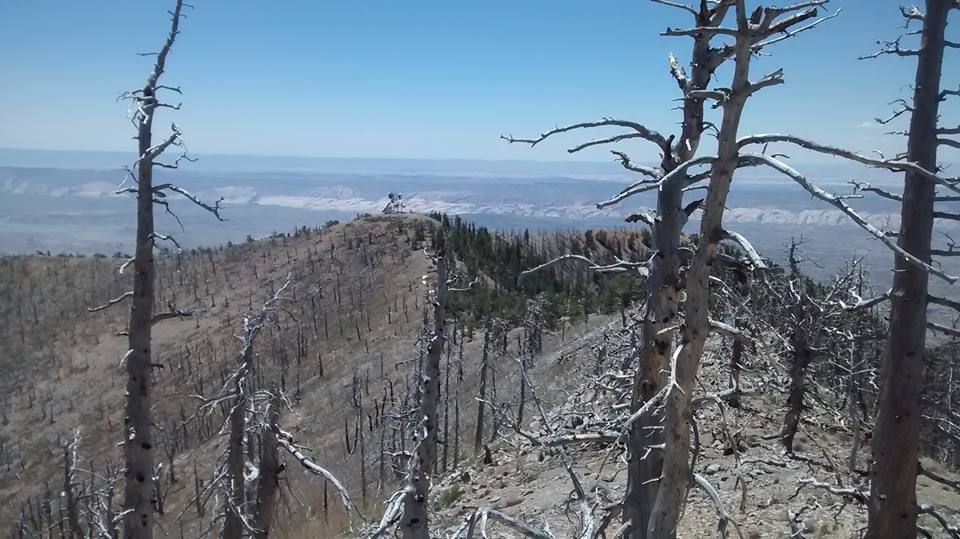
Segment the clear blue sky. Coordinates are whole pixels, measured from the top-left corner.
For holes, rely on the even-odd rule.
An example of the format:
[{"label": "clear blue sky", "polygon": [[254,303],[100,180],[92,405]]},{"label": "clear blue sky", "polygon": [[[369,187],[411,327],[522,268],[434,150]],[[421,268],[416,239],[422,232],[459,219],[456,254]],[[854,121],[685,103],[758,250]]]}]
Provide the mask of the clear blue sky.
[{"label": "clear blue sky", "polygon": [[[614,116],[638,120],[666,133],[675,130],[677,89],[666,68],[667,53],[673,51],[686,63],[689,39],[657,35],[667,26],[689,26],[689,14],[641,0],[488,0],[471,2],[444,0],[302,0],[298,1],[194,0],[171,57],[165,83],[182,86],[184,107],[180,112],[162,111],[157,125],[181,124],[192,152],[319,156],[569,160],[564,149],[576,136],[532,150],[499,142],[498,134],[532,135],[557,124]],[[122,90],[141,86],[153,61],[134,53],[157,50],[168,28],[168,0],[0,0],[0,147],[135,151],[125,106],[113,100]],[[788,85],[768,89],[751,102],[743,131],[787,131],[865,150],[895,147],[878,129],[861,125],[891,109],[886,102],[902,94],[912,79],[911,59],[891,58],[859,63],[855,56],[875,50],[875,40],[895,36],[901,23],[896,0],[833,0],[845,12],[821,28],[783,43],[753,69],[757,75],[784,66]],[[954,53],[945,67],[946,81],[954,85],[958,64]],[[608,160],[606,152],[596,150],[576,159]],[[638,159],[653,157],[642,145],[635,151]]]}]

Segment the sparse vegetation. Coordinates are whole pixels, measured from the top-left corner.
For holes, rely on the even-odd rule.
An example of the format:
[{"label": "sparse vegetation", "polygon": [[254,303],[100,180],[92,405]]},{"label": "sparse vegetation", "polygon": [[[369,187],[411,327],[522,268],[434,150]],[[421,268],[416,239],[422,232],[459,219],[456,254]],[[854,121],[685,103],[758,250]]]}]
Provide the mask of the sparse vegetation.
[{"label": "sparse vegetation", "polygon": [[[637,121],[608,117],[551,129],[534,138],[500,137],[529,147],[571,132],[621,131],[572,146],[569,153],[631,140],[653,145],[661,160],[651,167],[614,148],[615,160],[638,179],[596,207],[611,208],[642,192],[656,193],[656,208],[630,213],[623,228],[539,232],[494,230],[445,213],[409,214],[404,196],[392,190],[381,214],[371,215],[367,203],[351,205],[355,220],[302,226],[221,246],[184,249],[176,235],[156,230],[158,207],[189,234],[171,204],[172,194],[220,220],[225,187],[212,204],[153,172],[190,162],[177,124],[158,142],[154,141],[155,114],[181,107],[161,100],[182,90],[160,82],[189,4],[174,0],[166,39],[155,54],[144,86],[119,96],[129,102],[138,153],[116,193],[136,196],[135,252],[57,253],[29,246],[32,255],[0,256],[0,520],[11,538],[151,538],[155,534],[232,539],[354,536],[414,539],[491,537],[668,539],[676,536],[757,537],[960,537],[960,317],[949,324],[927,317],[929,305],[960,314],[960,301],[930,293],[929,279],[960,283],[935,257],[960,256],[953,238],[935,239],[934,224],[960,219],[941,205],[960,201],[960,178],[945,177],[937,148],[958,148],[958,128],[939,126],[944,102],[960,95],[942,83],[945,52],[960,46],[946,37],[947,21],[958,0],[925,0],[923,8],[900,8],[908,32],[862,60],[890,55],[916,59],[915,85],[883,124],[909,118],[902,155],[872,157],[788,134],[743,135],[753,95],[784,83],[783,70],[751,74],[771,46],[811,31],[840,13],[822,14],[829,0],[750,8],[748,0],[652,1],[693,19],[690,28],[667,28],[663,35],[692,39],[687,65],[669,55],[669,73],[679,90],[677,134],[666,136]],[[820,282],[808,276],[802,236],[788,242],[784,266],[776,264],[725,223],[733,181],[746,167],[772,171],[835,210],[893,253],[893,287],[876,291],[862,259],[847,259],[834,277]],[[905,175],[900,194],[854,180],[852,194],[830,193],[784,160],[787,146]],[[868,193],[900,205],[899,232],[883,229],[855,206]],[[716,146],[700,147],[705,134],[716,135]],[[901,43],[919,35],[917,49]]]},{"label": "sparse vegetation", "polygon": [[454,505],[464,494],[463,487],[458,484],[453,484],[438,493],[437,499],[437,503],[440,508],[448,508]]}]

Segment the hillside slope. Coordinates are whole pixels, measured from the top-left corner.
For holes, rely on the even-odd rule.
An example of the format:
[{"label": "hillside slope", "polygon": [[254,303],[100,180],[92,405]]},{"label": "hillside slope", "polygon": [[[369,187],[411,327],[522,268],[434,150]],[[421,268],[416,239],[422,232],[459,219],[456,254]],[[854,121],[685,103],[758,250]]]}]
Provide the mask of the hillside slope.
[{"label": "hillside slope", "polygon": [[[293,407],[280,422],[303,445],[312,449],[311,457],[345,481],[361,510],[372,516],[397,481],[390,462],[377,456],[397,441],[396,427],[388,424],[390,415],[402,412],[413,399],[410,364],[417,359],[430,262],[423,253],[439,220],[413,215],[371,217],[236,245],[158,255],[158,309],[192,311],[193,316],[166,320],[154,326],[156,436],[159,522],[165,530],[195,537],[217,524],[218,490],[210,488],[225,439],[222,429],[227,406],[197,414],[198,396],[213,396],[237,365],[244,316],[257,308],[291,277],[282,314],[260,333],[257,387],[281,384]],[[120,503],[122,454],[118,444],[123,422],[126,302],[92,313],[87,310],[122,295],[130,285],[130,274],[116,270],[126,259],[118,257],[25,256],[0,258],[0,412],[0,520],[15,537],[22,526],[37,529],[63,525],[64,451],[75,437],[79,440],[74,484],[99,489],[101,499],[113,484],[113,505]],[[444,427],[461,432],[444,452],[444,470],[471,457],[482,334],[476,309],[516,309],[516,302],[485,276],[487,285],[457,307],[471,323],[454,324],[446,363],[459,371],[449,383],[458,400],[446,403]],[[344,513],[323,481],[307,477],[293,462],[283,478],[282,513],[275,536],[325,535],[348,529]],[[544,339],[546,351],[586,330],[596,317],[585,318],[579,311],[563,317],[557,336]],[[509,402],[515,389],[516,373],[495,365],[490,398]],[[490,354],[493,362],[507,358],[506,350]],[[488,415],[486,439],[497,435]],[[565,294],[554,295],[555,301],[570,303]],[[513,337],[503,334],[503,342],[510,348]]]},{"label": "hillside slope", "polygon": [[[427,259],[419,252],[433,222],[425,218],[406,216],[353,222],[229,247],[158,256],[158,304],[195,312],[193,317],[163,321],[154,327],[156,370],[155,415],[158,419],[158,475],[164,478],[162,525],[168,530],[180,528],[197,532],[209,516],[175,519],[195,494],[193,471],[196,464],[198,480],[210,480],[222,414],[194,415],[197,395],[212,395],[236,364],[243,315],[263,302],[291,274],[289,313],[263,332],[259,345],[263,384],[280,381],[298,408],[299,424],[292,418],[283,422],[319,451],[317,458],[331,463],[332,470],[352,479],[337,443],[343,430],[344,400],[354,374],[378,371],[411,354],[423,300],[422,276],[427,272]],[[62,446],[79,431],[79,467],[102,476],[117,469],[122,455],[116,446],[122,423],[124,373],[120,367],[127,341],[116,334],[124,330],[129,307],[125,303],[91,314],[86,309],[123,294],[131,279],[115,271],[122,259],[33,256],[3,259],[0,297],[3,304],[0,355],[3,422],[0,432],[0,521],[16,523],[22,508],[48,507],[62,489]]]},{"label": "hillside slope", "polygon": [[[383,500],[397,487],[411,443],[411,414],[416,402],[415,367],[422,358],[431,264],[425,253],[442,233],[455,262],[455,282],[465,285],[477,278],[478,286],[451,296],[449,341],[442,367],[442,436],[434,501],[435,527],[455,528],[477,506],[493,507],[533,523],[548,523],[556,537],[568,537],[576,527],[570,484],[557,453],[511,431],[510,422],[518,413],[522,327],[533,303],[541,312],[541,349],[527,358],[531,385],[525,393],[540,398],[550,426],[560,434],[609,429],[611,410],[623,410],[624,399],[611,400],[598,385],[598,374],[630,362],[630,326],[642,315],[628,307],[642,292],[636,279],[594,275],[574,262],[517,281],[517,273],[561,253],[584,253],[603,263],[615,256],[636,261],[649,257],[642,234],[623,230],[496,237],[486,230],[445,216],[392,215],[365,218],[234,245],[158,255],[158,307],[193,311],[193,316],[167,320],[155,326],[158,520],[166,534],[195,538],[220,528],[222,495],[215,481],[225,445],[224,422],[229,406],[222,403],[198,414],[198,396],[215,396],[237,366],[243,320],[290,279],[284,303],[256,341],[255,388],[281,388],[290,401],[279,422],[305,449],[305,454],[344,481],[366,521],[377,520]],[[0,476],[0,521],[11,536],[33,536],[65,525],[64,462],[76,437],[77,464],[71,488],[90,493],[82,518],[87,521],[114,486],[112,505],[116,511],[121,491],[123,405],[126,303],[92,313],[87,309],[119,296],[130,286],[130,274],[117,271],[124,258],[35,256],[0,258]],[[696,417],[702,450],[697,468],[717,488],[733,535],[738,525],[744,537],[850,537],[862,523],[862,511],[811,485],[796,491],[803,478],[855,489],[865,484],[869,424],[854,429],[829,396],[810,398],[793,457],[780,453],[775,438],[785,407],[783,351],[768,334],[741,360],[743,394],[739,407],[704,399]],[[294,459],[286,457],[274,537],[358,536],[361,519],[347,516],[330,484],[306,474]],[[625,485],[620,445],[607,443],[571,445],[571,457],[587,488],[597,488],[604,503],[620,499]],[[729,388],[730,346],[714,337],[704,361],[697,398]],[[700,491],[694,489],[681,526],[684,537],[707,537],[716,533],[716,508]],[[960,501],[955,491],[921,477],[920,501],[937,505],[953,521]],[[548,430],[529,401],[523,425],[528,434],[546,435]],[[481,433],[476,427],[481,387],[485,387],[486,415]],[[250,472],[258,450],[256,435],[246,439]],[[955,481],[953,474],[926,460],[924,466]],[[850,470],[849,454],[855,438],[861,447]],[[623,374],[603,383],[617,387],[630,377]],[[481,362],[485,356],[491,369],[481,384]],[[492,525],[490,537],[510,537],[509,533]],[[938,528],[924,516],[926,529]]]},{"label": "hillside slope", "polygon": [[[708,397],[722,394],[729,386],[729,346],[720,337],[711,337],[704,358],[695,402],[699,402],[695,416],[700,450],[693,467],[716,491],[726,518],[723,536],[752,538],[858,538],[867,523],[865,507],[850,497],[831,493],[827,488],[868,492],[869,431],[856,428],[819,399],[812,399],[796,440],[794,455],[785,455],[776,440],[786,402],[780,379],[787,377],[774,346],[759,346],[743,358],[741,380],[743,394],[738,405]],[[573,485],[556,447],[536,446],[527,437],[511,433],[498,445],[490,465],[474,465],[466,471],[444,477],[437,488],[441,502],[437,515],[442,527],[452,534],[479,507],[496,509],[537,529],[550,529],[556,538],[575,537],[580,523]],[[594,373],[621,362],[629,349],[628,335],[618,320],[599,324],[582,337],[538,358],[544,368],[534,379],[535,390],[543,400],[552,435],[538,418],[526,425],[526,432],[544,439],[610,430],[609,410],[613,403],[599,397]],[[623,446],[605,442],[566,444],[568,454],[586,490],[597,494],[601,508],[621,500],[627,487]],[[918,501],[936,509],[951,526],[960,526],[960,476],[930,458],[923,458],[922,467],[953,483],[953,488],[923,475],[918,480]],[[682,538],[716,537],[721,521],[716,505],[702,488],[692,487],[677,533]],[[920,524],[933,537],[951,537],[931,515],[921,515]],[[508,539],[523,537],[491,518],[488,525],[489,536]],[[607,529],[607,537],[615,537],[621,522],[615,516]],[[561,363],[565,366],[562,375],[556,371]],[[854,450],[854,438],[859,440],[859,450]]]}]

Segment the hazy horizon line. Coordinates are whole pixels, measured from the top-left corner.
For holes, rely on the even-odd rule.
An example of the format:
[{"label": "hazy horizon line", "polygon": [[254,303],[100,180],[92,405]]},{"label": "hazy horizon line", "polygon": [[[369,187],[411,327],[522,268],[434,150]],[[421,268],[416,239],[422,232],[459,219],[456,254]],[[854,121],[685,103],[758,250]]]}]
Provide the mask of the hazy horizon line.
[{"label": "hazy horizon line", "polygon": [[[528,164],[556,165],[586,167],[591,166],[600,166],[627,173],[615,158],[605,161],[572,158],[563,160],[549,159],[500,159],[477,157],[408,157],[311,155],[211,152],[207,153],[189,153],[191,157],[198,158],[198,163],[204,158],[226,158],[276,160],[333,161],[384,161],[450,163]],[[109,156],[132,155],[134,151],[111,150],[53,149],[0,146],[0,166],[22,166],[3,163],[4,153],[30,153],[75,154]],[[834,162],[814,160],[809,162],[797,161],[799,166],[843,166],[849,164],[841,161]],[[639,164],[655,166],[659,163],[654,161],[638,161]]]},{"label": "hazy horizon line", "polygon": [[[583,164],[616,165],[616,160],[604,161],[581,159],[550,160],[546,159],[499,159],[476,157],[396,157],[374,156],[297,155],[293,154],[269,154],[214,152],[191,153],[191,157],[230,157],[276,159],[327,160],[351,160],[416,161],[444,162],[451,161],[468,161],[498,163],[530,163]],[[0,152],[72,153],[83,154],[133,154],[134,151],[116,150],[53,149],[0,146]]]}]

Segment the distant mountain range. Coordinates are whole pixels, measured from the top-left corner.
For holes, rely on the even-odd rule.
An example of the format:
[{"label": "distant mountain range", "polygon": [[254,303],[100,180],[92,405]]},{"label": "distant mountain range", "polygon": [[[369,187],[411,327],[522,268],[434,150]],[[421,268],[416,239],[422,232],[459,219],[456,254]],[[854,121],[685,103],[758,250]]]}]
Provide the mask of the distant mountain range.
[{"label": "distant mountain range", "polygon": [[[173,206],[184,226],[159,211],[159,229],[176,234],[185,246],[209,245],[259,236],[334,219],[349,219],[360,213],[377,213],[386,205],[388,192],[403,192],[408,211],[453,213],[488,226],[505,229],[527,228],[539,230],[625,226],[623,216],[654,205],[654,194],[641,195],[620,206],[598,210],[594,204],[618,192],[632,177],[615,163],[451,160],[348,159],[211,155],[176,171],[158,170],[158,178],[176,183],[207,200],[223,199],[225,222],[221,223],[186,203]],[[0,149],[0,252],[11,253],[37,251],[102,252],[129,251],[133,237],[132,198],[113,195],[125,176],[122,163],[131,159],[127,152],[66,152]],[[840,212],[815,199],[787,179],[751,168],[737,177],[728,205],[727,226],[748,235],[764,255],[779,260],[790,237],[803,234],[810,272],[824,278],[837,269],[845,259],[865,255],[879,285],[887,282],[891,256],[884,247],[854,226]],[[830,191],[849,193],[852,178],[896,189],[900,176],[855,166],[815,164],[798,167]],[[898,226],[897,208],[887,200],[872,197],[850,201],[873,225],[892,230]],[[946,222],[939,230],[960,233],[957,222]],[[696,220],[687,225],[690,231],[696,231]],[[691,200],[703,191],[687,195]]]}]

